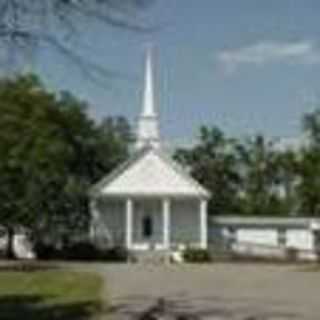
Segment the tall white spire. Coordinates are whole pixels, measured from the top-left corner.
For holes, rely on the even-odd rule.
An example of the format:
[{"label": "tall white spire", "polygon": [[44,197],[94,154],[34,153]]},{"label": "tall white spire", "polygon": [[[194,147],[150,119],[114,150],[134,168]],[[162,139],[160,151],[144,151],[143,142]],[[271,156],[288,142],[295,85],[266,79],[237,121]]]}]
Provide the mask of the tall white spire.
[{"label": "tall white spire", "polygon": [[143,105],[142,112],[139,118],[137,132],[137,141],[136,145],[137,149],[139,149],[148,146],[155,148],[160,148],[160,139],[159,130],[158,115],[155,109],[154,89],[153,78],[153,70],[152,53],[152,49],[149,47],[146,54],[145,75],[145,82],[143,98]]},{"label": "tall white spire", "polygon": [[145,71],[145,84],[143,102],[143,106],[142,115],[147,117],[156,115],[155,114],[155,110],[154,109],[155,105],[154,97],[153,76],[152,52],[152,48],[150,46],[147,50],[146,56]]}]

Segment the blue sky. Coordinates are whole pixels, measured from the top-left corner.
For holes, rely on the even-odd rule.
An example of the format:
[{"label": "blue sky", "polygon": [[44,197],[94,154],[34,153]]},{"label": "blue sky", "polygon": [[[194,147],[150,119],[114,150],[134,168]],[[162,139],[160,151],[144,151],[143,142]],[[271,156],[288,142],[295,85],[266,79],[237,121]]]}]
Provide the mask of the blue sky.
[{"label": "blue sky", "polygon": [[320,0],[315,0],[171,0],[156,0],[154,5],[141,14],[141,19],[147,23],[162,26],[154,33],[139,34],[107,28],[103,28],[99,25],[83,25],[83,35],[74,44],[82,55],[94,62],[120,74],[109,79],[103,85],[94,82],[64,58],[47,50],[43,51],[34,67],[44,77],[47,84],[54,89],[68,89],[91,104],[90,112],[97,120],[108,115],[122,114],[134,122],[140,110],[143,81],[144,52],[146,44],[152,42],[155,48],[157,102],[161,117],[161,127],[163,136],[167,139],[178,141],[187,141],[196,136],[199,126],[203,124],[220,126],[228,135],[242,136],[260,132],[272,137],[297,137],[300,132],[300,121],[302,114],[313,109],[318,101],[320,85],[320,41],[319,37],[320,25]]}]

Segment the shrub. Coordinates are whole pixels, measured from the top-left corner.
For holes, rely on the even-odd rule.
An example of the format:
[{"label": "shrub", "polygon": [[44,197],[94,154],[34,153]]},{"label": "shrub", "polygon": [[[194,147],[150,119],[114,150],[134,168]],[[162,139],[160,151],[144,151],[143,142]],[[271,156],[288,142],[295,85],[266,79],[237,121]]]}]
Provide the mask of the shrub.
[{"label": "shrub", "polygon": [[80,242],[70,246],[64,250],[64,259],[69,260],[75,260],[94,261],[117,262],[122,262],[127,261],[129,256],[128,252],[125,248],[121,247],[116,247],[105,250],[98,249],[95,245],[89,242]]},{"label": "shrub", "polygon": [[123,247],[115,247],[110,249],[109,249],[101,253],[101,260],[105,261],[114,262],[124,262],[128,261],[129,257],[129,252]]},{"label": "shrub", "polygon": [[50,260],[57,259],[61,258],[61,252],[55,248],[55,246],[51,244],[46,244],[42,242],[36,242],[33,249],[34,249],[35,253],[37,258],[41,260]]},{"label": "shrub", "polygon": [[99,259],[101,255],[100,251],[91,243],[89,242],[79,242],[70,245],[64,248],[63,251],[62,255],[64,259],[71,260],[83,260],[88,261],[95,260],[99,260]]},{"label": "shrub", "polygon": [[187,248],[183,253],[183,257],[186,262],[193,263],[204,263],[212,261],[212,259],[209,251],[205,249],[199,249]]},{"label": "shrub", "polygon": [[41,260],[60,260],[83,261],[95,261],[118,262],[123,262],[128,261],[129,255],[128,251],[122,247],[116,247],[105,250],[98,249],[95,245],[89,242],[79,242],[68,245],[61,249],[57,249],[54,245],[50,244],[46,244],[39,242],[37,242],[34,248],[37,258]]}]

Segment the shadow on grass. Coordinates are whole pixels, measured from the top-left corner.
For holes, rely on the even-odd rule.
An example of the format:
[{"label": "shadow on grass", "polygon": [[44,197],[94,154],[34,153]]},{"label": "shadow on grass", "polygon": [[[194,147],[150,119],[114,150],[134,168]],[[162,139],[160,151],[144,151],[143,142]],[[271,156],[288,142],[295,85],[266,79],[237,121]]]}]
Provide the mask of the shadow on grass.
[{"label": "shadow on grass", "polygon": [[43,263],[36,261],[27,262],[21,261],[9,261],[11,262],[7,262],[0,265],[0,272],[28,272],[47,271],[59,269],[59,266],[55,264],[51,263]]},{"label": "shadow on grass", "polygon": [[0,319],[11,320],[29,319],[42,320],[85,320],[90,319],[101,312],[101,306],[99,303],[87,302],[56,304],[48,304],[44,302],[47,297],[32,295],[9,295],[7,296],[0,296]]}]

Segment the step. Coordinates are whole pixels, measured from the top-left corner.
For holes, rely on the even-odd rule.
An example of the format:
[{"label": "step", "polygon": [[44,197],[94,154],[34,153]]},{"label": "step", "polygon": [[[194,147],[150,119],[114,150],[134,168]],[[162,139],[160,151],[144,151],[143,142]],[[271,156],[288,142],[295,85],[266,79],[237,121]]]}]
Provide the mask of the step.
[{"label": "step", "polygon": [[170,252],[168,251],[141,251],[137,252],[133,252],[133,257],[134,255],[135,262],[143,264],[150,264],[152,265],[165,264],[170,262]]}]

